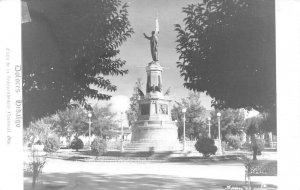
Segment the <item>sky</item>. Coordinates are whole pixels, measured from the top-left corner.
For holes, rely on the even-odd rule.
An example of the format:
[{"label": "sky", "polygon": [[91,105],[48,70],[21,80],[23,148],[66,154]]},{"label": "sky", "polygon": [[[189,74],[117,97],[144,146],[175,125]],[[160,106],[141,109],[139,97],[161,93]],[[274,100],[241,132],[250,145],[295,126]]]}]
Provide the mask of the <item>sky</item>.
[{"label": "sky", "polygon": [[[184,81],[180,74],[176,64],[179,58],[179,54],[176,51],[176,38],[177,34],[173,25],[178,24],[182,25],[185,15],[182,11],[182,7],[186,7],[188,4],[201,2],[201,0],[190,0],[186,1],[180,0],[128,0],[129,6],[128,10],[129,14],[129,19],[135,33],[121,46],[119,57],[127,62],[124,68],[129,70],[128,74],[124,76],[108,77],[113,84],[117,85],[117,91],[113,93],[105,92],[114,96],[120,97],[124,96],[128,98],[132,95],[134,86],[138,78],[142,78],[142,83],[146,85],[146,73],[145,68],[148,63],[152,61],[150,50],[150,44],[148,40],[144,38],[143,33],[145,32],[149,37],[151,32],[155,29],[155,19],[158,15],[160,34],[159,32],[158,47],[159,64],[165,68],[162,74],[163,87],[163,91],[166,91],[170,86],[171,90],[170,96],[173,100],[180,101],[180,99],[188,96],[189,91],[183,85]],[[210,105],[211,98],[202,93],[201,96],[202,105],[208,109],[212,109]],[[108,102],[92,100],[92,104],[104,105]],[[115,98],[112,102],[117,102],[114,100],[123,98]],[[145,93],[145,85],[143,85],[143,90]]]}]

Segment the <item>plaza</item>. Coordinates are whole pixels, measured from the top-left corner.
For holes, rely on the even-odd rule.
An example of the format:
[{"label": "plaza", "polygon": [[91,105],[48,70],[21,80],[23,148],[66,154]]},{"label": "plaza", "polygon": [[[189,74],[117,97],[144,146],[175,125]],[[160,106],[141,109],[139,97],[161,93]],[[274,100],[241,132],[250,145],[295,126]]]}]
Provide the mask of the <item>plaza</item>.
[{"label": "plaza", "polygon": [[[215,0],[205,1],[201,4],[184,2],[177,2],[170,5],[165,1],[126,2],[116,1],[74,2],[25,2],[22,30],[24,77],[23,97],[24,101],[24,150],[30,153],[29,161],[24,164],[24,184],[25,190],[61,189],[65,190],[82,189],[252,189],[260,188],[277,189],[277,140],[275,40],[275,4],[271,1],[259,1],[253,4],[249,1],[242,5],[233,1],[219,3]],[[215,10],[221,13],[226,12],[225,16],[215,17]],[[248,112],[257,111],[256,115],[249,117]],[[62,143],[61,138],[66,138],[66,143]],[[256,19],[256,15],[260,15],[262,19]],[[87,138],[85,142],[80,138]],[[240,11],[230,12],[236,9]]]},{"label": "plaza", "polygon": [[[177,161],[155,160],[150,161],[144,160],[115,160],[89,161],[52,158],[47,158],[47,162],[39,178],[39,181],[36,189],[41,190],[47,189],[78,190],[83,189],[90,190],[113,189],[192,189],[204,189],[213,190],[224,189],[224,186],[244,186],[245,169],[242,161],[230,159],[228,160],[201,160]],[[252,180],[276,186],[277,176],[268,177],[258,177]],[[264,152],[262,158],[266,160],[274,160],[276,157],[276,152]],[[31,189],[31,177],[24,177],[24,189],[27,190]]]}]

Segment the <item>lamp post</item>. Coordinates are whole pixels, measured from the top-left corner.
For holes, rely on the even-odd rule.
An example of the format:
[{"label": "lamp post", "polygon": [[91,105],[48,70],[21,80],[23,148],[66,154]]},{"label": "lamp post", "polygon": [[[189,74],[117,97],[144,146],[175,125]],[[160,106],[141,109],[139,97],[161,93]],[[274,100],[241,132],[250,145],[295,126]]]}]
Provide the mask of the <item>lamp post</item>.
[{"label": "lamp post", "polygon": [[123,112],[121,112],[121,152],[124,152],[123,141],[123,135],[124,137],[123,133],[123,129],[122,118]]},{"label": "lamp post", "polygon": [[210,127],[211,127],[210,123],[211,119],[212,118],[208,117],[208,129],[209,127],[208,137],[211,138],[211,131]]},{"label": "lamp post", "polygon": [[185,134],[185,114],[187,109],[185,108],[182,109],[183,115],[183,151],[187,150],[186,149]]},{"label": "lamp post", "polygon": [[89,122],[88,120],[89,128],[89,147],[91,150],[91,139],[90,141],[91,135],[91,124],[92,124],[91,120],[92,114],[90,110],[88,113]]},{"label": "lamp post", "polygon": [[220,119],[221,113],[219,112],[217,113],[218,119],[218,133],[219,147],[219,153],[222,154],[222,150],[221,139],[221,134]]}]

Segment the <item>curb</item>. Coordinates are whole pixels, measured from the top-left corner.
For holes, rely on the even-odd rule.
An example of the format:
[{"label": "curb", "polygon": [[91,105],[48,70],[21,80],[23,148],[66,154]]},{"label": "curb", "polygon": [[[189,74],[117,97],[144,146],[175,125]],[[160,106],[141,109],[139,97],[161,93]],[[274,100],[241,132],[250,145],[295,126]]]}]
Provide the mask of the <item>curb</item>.
[{"label": "curb", "polygon": [[229,160],[235,161],[242,160],[242,156],[236,155],[230,155],[230,157],[226,156],[216,157],[207,158],[199,157],[171,157],[164,159],[97,159],[93,158],[85,157],[80,158],[72,159],[72,157],[64,157],[50,156],[46,156],[46,158],[53,159],[57,159],[69,161],[88,162],[153,162],[151,163],[158,162],[170,163],[179,162],[202,162],[213,161],[211,162],[220,161],[231,161]]},{"label": "curb", "polygon": [[80,158],[78,159],[72,159],[57,157],[47,157],[45,158],[53,159],[64,160],[68,161],[81,162],[170,162],[167,160],[140,160],[122,159],[118,160],[110,159],[97,160],[93,159],[83,159],[85,158],[81,159]]}]

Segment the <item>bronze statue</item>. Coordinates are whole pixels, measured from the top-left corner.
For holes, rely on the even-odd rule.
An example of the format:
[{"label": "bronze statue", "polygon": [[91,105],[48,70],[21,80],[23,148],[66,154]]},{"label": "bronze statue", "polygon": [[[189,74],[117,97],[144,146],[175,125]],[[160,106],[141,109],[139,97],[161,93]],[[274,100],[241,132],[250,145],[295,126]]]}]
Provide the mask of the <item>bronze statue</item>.
[{"label": "bronze statue", "polygon": [[158,19],[156,19],[156,26],[155,31],[152,31],[151,36],[152,37],[148,37],[144,32],[144,37],[149,40],[150,40],[150,43],[151,53],[153,61],[158,61],[158,48],[157,50],[158,44],[158,36],[159,32]]},{"label": "bronze statue", "polygon": [[145,38],[151,41],[150,42],[151,53],[153,61],[158,61],[158,52],[157,48],[158,44],[158,33],[157,33],[154,31],[152,31],[152,35],[153,36],[149,37],[144,33]]}]

